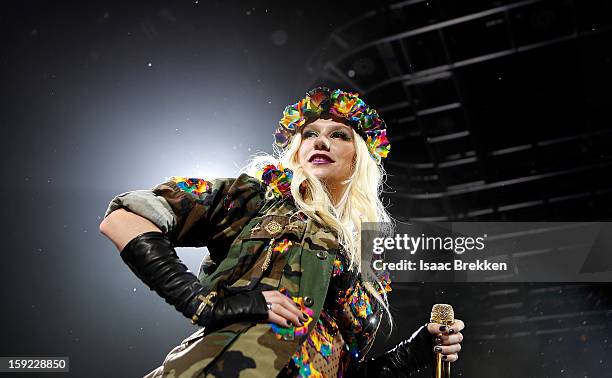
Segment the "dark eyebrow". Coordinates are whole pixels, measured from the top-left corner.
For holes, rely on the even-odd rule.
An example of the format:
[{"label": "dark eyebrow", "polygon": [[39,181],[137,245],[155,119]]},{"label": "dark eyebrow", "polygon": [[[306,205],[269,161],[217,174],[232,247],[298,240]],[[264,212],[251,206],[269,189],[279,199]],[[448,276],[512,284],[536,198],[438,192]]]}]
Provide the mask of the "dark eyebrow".
[{"label": "dark eyebrow", "polygon": [[345,125],[344,126],[336,125],[338,126],[333,126],[331,129],[331,131],[339,131],[337,130],[343,131],[350,132],[351,128]]},{"label": "dark eyebrow", "polygon": [[[350,127],[337,125],[338,126],[332,126],[332,127],[328,132],[330,133],[338,131],[342,131],[348,134],[349,136],[352,135]],[[302,134],[303,133],[307,131],[314,131],[319,132],[322,130],[320,130],[315,127],[311,126],[311,124],[307,124],[302,130]]]},{"label": "dark eyebrow", "polygon": [[339,131],[343,131],[347,133],[350,133],[350,129],[348,129],[344,127],[336,126],[338,127],[336,127],[330,131],[332,132]]}]

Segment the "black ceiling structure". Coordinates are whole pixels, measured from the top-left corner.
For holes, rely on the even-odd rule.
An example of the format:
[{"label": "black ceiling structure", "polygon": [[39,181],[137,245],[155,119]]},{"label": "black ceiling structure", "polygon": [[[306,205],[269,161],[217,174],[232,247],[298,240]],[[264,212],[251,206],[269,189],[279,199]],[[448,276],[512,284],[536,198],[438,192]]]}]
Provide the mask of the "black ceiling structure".
[{"label": "black ceiling structure", "polygon": [[[608,91],[612,84],[612,3],[604,1],[551,0],[493,1],[409,0],[383,4],[337,29],[312,56],[307,66],[325,85],[356,90],[381,113],[387,123],[392,149],[385,163],[388,175],[390,210],[399,221],[603,221],[612,218],[612,127],[607,112],[612,105]],[[609,375],[612,309],[610,285],[605,283],[459,284],[396,284],[390,298],[399,331],[390,336],[392,342],[399,342],[424,316],[423,312],[433,303],[453,303],[458,318],[468,321],[464,351],[454,369],[457,376],[480,377],[585,377]],[[383,340],[377,346],[379,353],[391,342]]]},{"label": "black ceiling structure", "polygon": [[400,219],[427,220],[543,220],[610,219],[612,194],[611,163],[612,128],[605,115],[612,102],[606,91],[612,83],[610,41],[612,4],[605,1],[440,1],[411,0],[384,5],[335,30],[309,61],[309,69],[319,75],[327,85],[348,87],[359,92],[378,109],[388,124],[392,149],[386,165],[390,178],[392,213]]}]

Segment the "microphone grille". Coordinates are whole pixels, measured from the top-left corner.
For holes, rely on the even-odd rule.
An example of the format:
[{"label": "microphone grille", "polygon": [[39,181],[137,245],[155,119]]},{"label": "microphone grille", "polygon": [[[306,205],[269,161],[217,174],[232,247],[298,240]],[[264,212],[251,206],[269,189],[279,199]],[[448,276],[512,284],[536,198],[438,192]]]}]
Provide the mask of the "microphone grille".
[{"label": "microphone grille", "polygon": [[432,308],[430,322],[432,322],[444,325],[451,325],[454,321],[454,311],[451,305],[447,304],[435,304]]}]

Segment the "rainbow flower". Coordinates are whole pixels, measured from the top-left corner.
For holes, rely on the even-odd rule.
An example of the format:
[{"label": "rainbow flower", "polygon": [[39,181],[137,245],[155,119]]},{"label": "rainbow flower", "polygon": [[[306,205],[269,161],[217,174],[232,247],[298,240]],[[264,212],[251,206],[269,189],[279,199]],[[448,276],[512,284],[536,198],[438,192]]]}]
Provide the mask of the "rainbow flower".
[{"label": "rainbow flower", "polygon": [[199,197],[203,194],[211,191],[212,186],[210,182],[200,178],[189,178],[177,176],[170,177],[170,181],[175,182],[179,189],[185,192],[191,193]]},{"label": "rainbow flower", "polygon": [[278,198],[282,198],[290,195],[290,190],[291,180],[293,176],[293,172],[289,169],[283,167],[283,165],[279,163],[278,167],[271,164],[265,166],[257,175],[262,181],[270,187],[274,195]]},{"label": "rainbow flower", "polygon": [[328,87],[318,87],[308,92],[306,98],[286,107],[274,135],[276,145],[282,149],[286,148],[295,134],[299,132],[301,127],[310,121],[319,117],[325,112],[346,119],[348,124],[366,141],[372,158],[380,164],[382,158],[386,158],[390,150],[390,145],[386,135],[386,124],[375,110],[371,108],[360,98],[358,93],[345,92],[339,89],[332,92]]}]

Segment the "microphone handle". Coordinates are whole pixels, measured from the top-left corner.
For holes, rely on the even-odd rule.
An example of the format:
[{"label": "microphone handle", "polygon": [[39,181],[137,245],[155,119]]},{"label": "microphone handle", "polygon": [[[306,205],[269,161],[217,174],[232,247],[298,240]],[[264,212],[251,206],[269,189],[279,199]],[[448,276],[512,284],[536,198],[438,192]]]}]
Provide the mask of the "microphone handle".
[{"label": "microphone handle", "polygon": [[436,353],[435,359],[436,358],[434,369],[434,378],[450,378],[451,367],[450,362],[442,360],[442,354],[440,353]]}]

